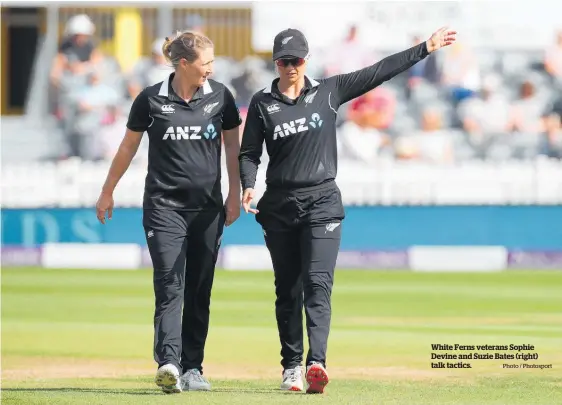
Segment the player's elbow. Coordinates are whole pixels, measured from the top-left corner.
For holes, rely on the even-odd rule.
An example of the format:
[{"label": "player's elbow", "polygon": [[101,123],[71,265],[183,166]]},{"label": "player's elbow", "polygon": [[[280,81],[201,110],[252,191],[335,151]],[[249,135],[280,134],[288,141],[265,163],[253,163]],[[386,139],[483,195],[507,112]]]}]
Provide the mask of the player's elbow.
[{"label": "player's elbow", "polygon": [[223,134],[224,144],[225,150],[227,154],[233,154],[238,155],[240,148],[240,144],[239,133],[237,128],[232,130],[225,130]]}]

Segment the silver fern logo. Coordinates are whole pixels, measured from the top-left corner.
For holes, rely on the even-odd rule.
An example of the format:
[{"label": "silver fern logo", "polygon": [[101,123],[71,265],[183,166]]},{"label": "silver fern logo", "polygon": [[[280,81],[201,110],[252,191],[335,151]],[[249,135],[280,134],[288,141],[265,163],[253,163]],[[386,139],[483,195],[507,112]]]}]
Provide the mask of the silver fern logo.
[{"label": "silver fern logo", "polygon": [[214,102],[214,103],[209,104],[204,107],[203,109],[205,114],[211,114],[211,113],[214,109],[219,103],[218,102]]},{"label": "silver fern logo", "polygon": [[317,93],[317,91],[314,91],[314,92],[306,96],[304,100],[305,102],[305,104],[310,104],[314,99]]},{"label": "silver fern logo", "polygon": [[285,45],[294,37],[292,36],[284,38],[281,42],[283,46],[284,45]]},{"label": "silver fern logo", "polygon": [[326,229],[325,233],[329,232],[333,232],[340,224],[341,223],[330,223],[326,225]]}]

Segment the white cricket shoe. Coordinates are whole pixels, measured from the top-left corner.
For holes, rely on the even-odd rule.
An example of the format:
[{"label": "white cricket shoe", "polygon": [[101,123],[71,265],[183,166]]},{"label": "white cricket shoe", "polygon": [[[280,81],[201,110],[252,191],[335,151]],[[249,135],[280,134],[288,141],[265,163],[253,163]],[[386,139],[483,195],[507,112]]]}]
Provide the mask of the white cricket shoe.
[{"label": "white cricket shoe", "polygon": [[303,384],[302,367],[298,365],[297,367],[289,369],[284,370],[283,375],[283,380],[280,386],[281,390],[296,391],[303,391]]},{"label": "white cricket shoe", "polygon": [[158,369],[156,375],[155,379],[155,383],[160,387],[161,387],[163,392],[167,394],[178,393],[182,392],[180,381],[180,375],[179,371],[175,365],[171,364],[166,364]]},{"label": "white cricket shoe", "polygon": [[211,391],[211,385],[209,381],[202,375],[198,369],[189,370],[181,376],[181,386],[184,391]]},{"label": "white cricket shoe", "polygon": [[328,384],[329,380],[328,374],[324,366],[320,363],[316,362],[312,362],[307,368],[306,375],[306,379],[308,387],[306,392],[309,394],[322,394],[324,391],[326,385]]}]

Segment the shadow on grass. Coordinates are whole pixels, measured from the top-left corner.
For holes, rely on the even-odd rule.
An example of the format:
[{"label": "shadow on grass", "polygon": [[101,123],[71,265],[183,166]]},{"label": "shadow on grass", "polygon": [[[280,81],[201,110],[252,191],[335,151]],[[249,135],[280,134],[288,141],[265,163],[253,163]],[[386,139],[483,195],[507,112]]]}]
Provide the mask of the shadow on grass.
[{"label": "shadow on grass", "polygon": [[[22,393],[26,392],[35,393],[39,393],[43,392],[48,393],[89,393],[102,394],[123,395],[146,396],[156,396],[167,395],[156,389],[137,389],[131,388],[117,389],[95,388],[60,387],[62,388],[3,388],[2,390],[4,394],[13,393]],[[210,392],[204,394],[207,395],[212,395],[215,393],[239,393],[270,394],[292,394],[289,392],[271,388],[262,388],[262,389],[239,387],[241,388],[227,387],[222,388],[215,388]]]}]

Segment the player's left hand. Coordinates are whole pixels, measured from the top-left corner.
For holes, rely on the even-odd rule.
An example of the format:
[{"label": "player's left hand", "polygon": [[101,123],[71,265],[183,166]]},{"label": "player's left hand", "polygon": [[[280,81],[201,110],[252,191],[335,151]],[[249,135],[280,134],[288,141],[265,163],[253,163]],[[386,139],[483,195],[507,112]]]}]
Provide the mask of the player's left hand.
[{"label": "player's left hand", "polygon": [[225,225],[228,227],[238,219],[240,215],[240,201],[238,195],[233,195],[229,193],[225,203],[226,216]]},{"label": "player's left hand", "polygon": [[439,49],[448,46],[452,44],[456,41],[456,36],[457,32],[446,27],[442,27],[433,34],[426,42],[428,52],[434,52]]}]

